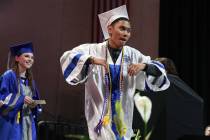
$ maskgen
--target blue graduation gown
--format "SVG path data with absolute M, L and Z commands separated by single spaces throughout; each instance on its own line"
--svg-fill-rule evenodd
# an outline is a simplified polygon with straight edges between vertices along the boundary
M 22 110 L 24 104 L 24 100 L 25 96 L 22 86 L 19 87 L 17 78 L 15 72 L 12 70 L 8 70 L 1 76 L 0 83 L 0 100 L 4 101 L 6 103 L 1 107 L 0 108 L 0 139 L 3 140 L 21 140 L 22 138 Z M 38 106 L 30 110 L 33 112 L 30 115 L 32 126 L 32 140 L 36 140 L 36 129 L 35 124 L 38 113 L 41 111 L 41 108 L 42 107 Z M 34 92 L 33 90 L 33 94 L 34 93 L 32 98 L 37 100 L 38 98 L 39 100 L 39 95 L 35 85 L 33 81 Z M 27 80 L 26 83 L 28 84 Z

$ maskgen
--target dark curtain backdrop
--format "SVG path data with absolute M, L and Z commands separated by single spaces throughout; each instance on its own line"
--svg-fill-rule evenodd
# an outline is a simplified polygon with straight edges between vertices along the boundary
M 128 44 L 129 45 L 139 50 L 146 55 L 149 55 L 153 58 L 157 57 L 158 52 L 159 10 L 159 0 L 79 0 L 46 0 L 42 1 L 36 0 L 23 0 L 19 1 L 15 0 L 0 0 L 0 75 L 6 70 L 7 56 L 10 45 L 27 41 L 32 41 L 34 45 L 35 55 L 35 62 L 33 69 L 34 77 L 42 99 L 46 99 L 47 105 L 43 105 L 43 112 L 40 119 L 45 120 L 66 121 L 79 123 L 84 121 L 84 85 L 74 86 L 68 85 L 64 80 L 60 66 L 59 59 L 63 52 L 71 49 L 83 43 L 101 42 L 102 36 L 97 14 L 124 4 L 127 5 L 132 27 L 132 36 Z
M 210 23 L 209 7 L 210 5 L 209 0 L 160 0 L 160 32 L 159 39 L 160 37 L 159 46 L 159 52 L 160 56 L 164 56 L 173 59 L 177 67 L 180 77 L 187 83 L 204 99 L 205 111 L 205 124 L 210 123 L 210 93 L 209 78 L 210 64 L 209 60 L 210 58 L 209 53 L 210 53 L 209 49 L 210 41 L 209 35 Z

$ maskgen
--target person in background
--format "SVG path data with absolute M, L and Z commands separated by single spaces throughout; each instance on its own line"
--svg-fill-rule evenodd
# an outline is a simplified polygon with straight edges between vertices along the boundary
M 210 126 L 207 126 L 205 129 L 205 136 L 210 136 Z
M 0 140 L 37 140 L 36 127 L 36 122 L 37 116 L 41 111 L 41 106 L 36 104 L 35 100 L 39 100 L 39 95 L 34 81 L 31 68 L 32 68 L 34 61 L 33 46 L 31 42 L 26 43 L 10 47 L 10 53 L 14 58 L 14 62 L 13 67 L 2 74 L 0 81 L 0 115 Z
M 161 62 L 164 66 L 167 73 L 167 76 L 170 82 L 170 87 L 166 90 L 160 93 L 161 94 L 165 94 L 166 99 L 165 97 L 166 119 L 166 140 L 176 140 L 181 137 L 187 135 L 203 135 L 203 118 L 204 102 L 202 98 L 186 83 L 181 79 L 177 71 L 175 64 L 172 59 L 164 57 L 160 57 L 155 59 L 157 61 Z
M 156 91 L 164 90 L 168 88 L 170 84 L 168 80 L 164 69 L 161 63 L 154 61 L 148 56 L 143 55 L 140 51 L 126 45 L 126 43 L 129 39 L 131 35 L 131 27 L 127 12 L 126 5 L 124 5 L 98 15 L 99 17 L 105 40 L 103 43 L 83 44 L 68 51 L 64 52 L 60 59 L 63 74 L 65 79 L 69 84 L 74 85 L 85 82 L 85 112 L 89 134 L 91 140 L 130 140 L 133 135 L 132 125 L 134 101 L 133 100 L 134 93 L 137 85 L 142 90 L 146 89 Z
M 170 58 L 163 57 L 159 57 L 154 60 L 161 62 L 164 66 L 167 73 L 168 74 L 179 76 L 178 75 L 177 69 L 174 63 Z

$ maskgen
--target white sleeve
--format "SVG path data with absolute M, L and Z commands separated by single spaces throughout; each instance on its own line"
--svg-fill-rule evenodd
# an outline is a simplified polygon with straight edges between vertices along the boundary
M 139 72 L 141 73 L 137 75 L 137 80 L 136 85 L 137 83 L 137 89 L 142 90 L 144 90 L 159 91 L 167 89 L 170 85 L 170 83 L 167 77 L 166 72 L 164 67 L 160 62 L 152 60 L 151 59 L 149 56 L 145 56 L 141 53 L 139 52 L 140 51 L 136 52 L 136 57 L 138 58 L 138 62 L 140 63 L 144 63 L 153 65 L 157 67 L 160 71 L 162 73 L 161 76 L 157 77 L 155 77 L 151 75 L 146 75 L 146 73 L 144 72 Z
M 161 71 L 162 74 L 158 77 L 156 77 L 149 75 L 146 76 L 145 85 L 146 90 L 156 91 L 160 91 L 165 90 L 170 86 L 170 83 L 167 77 L 166 72 L 164 67 L 160 62 L 156 61 L 152 61 L 148 63 L 155 66 Z
M 90 65 L 86 63 L 88 59 L 90 56 L 90 50 L 91 44 L 83 44 L 69 51 L 64 52 L 60 59 L 61 66 L 64 77 L 67 82 L 68 83 L 72 85 L 76 85 L 85 81 L 87 78 L 89 66 Z

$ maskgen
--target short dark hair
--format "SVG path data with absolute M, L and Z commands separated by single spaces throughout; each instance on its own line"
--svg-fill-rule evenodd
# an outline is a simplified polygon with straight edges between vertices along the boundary
M 164 57 L 161 57 L 154 59 L 162 63 L 164 66 L 168 74 L 170 74 L 177 75 L 178 77 L 178 73 L 175 65 L 172 59 Z
M 124 17 L 119 17 L 121 18 L 118 18 L 111 23 L 110 25 L 113 26 L 119 21 L 123 20 L 126 21 L 130 22 L 129 19 L 128 19 Z

